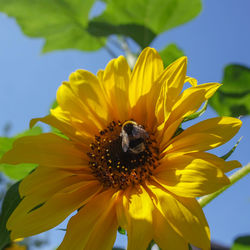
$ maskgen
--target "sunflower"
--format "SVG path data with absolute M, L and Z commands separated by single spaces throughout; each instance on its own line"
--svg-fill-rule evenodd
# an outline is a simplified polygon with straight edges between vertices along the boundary
M 205 100 L 210 98 L 219 87 L 219 83 L 209 83 L 198 85 L 196 79 L 186 76 L 187 58 L 182 57 L 164 69 L 162 60 L 155 49 L 147 48 L 140 54 L 132 72 L 125 58 L 121 56 L 110 61 L 104 70 L 100 70 L 96 76 L 86 70 L 78 70 L 70 75 L 69 80 L 60 86 L 57 93 L 58 106 L 48 116 L 31 120 L 31 126 L 40 121 L 57 128 L 61 133 L 48 133 L 20 138 L 14 144 L 13 148 L 3 156 L 2 161 L 9 164 L 28 163 L 40 164 L 37 168 L 21 182 L 19 189 L 22 200 L 8 220 L 7 227 L 11 232 L 12 239 L 34 235 L 55 227 L 75 211 L 78 211 L 69 221 L 64 239 L 58 249 L 63 250 L 96 249 L 111 249 L 115 241 L 118 227 L 124 228 L 128 234 L 128 250 L 146 249 L 152 238 L 163 249 L 188 249 L 189 243 L 202 249 L 210 249 L 210 237 L 209 228 L 202 210 L 196 198 L 211 193 L 230 183 L 225 173 L 241 165 L 236 161 L 226 161 L 206 151 L 219 146 L 231 139 L 239 129 L 242 123 L 239 119 L 227 117 L 213 118 L 198 123 L 184 130 L 180 127 L 185 118 L 196 112 Z M 186 89 L 188 83 L 192 85 Z

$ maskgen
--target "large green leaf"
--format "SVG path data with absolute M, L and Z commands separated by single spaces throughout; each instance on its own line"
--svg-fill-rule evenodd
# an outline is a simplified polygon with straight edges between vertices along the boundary
M 33 164 L 27 164 L 23 163 L 23 164 L 14 165 L 6 164 L 0 164 L 0 171 L 4 173 L 6 175 L 11 179 L 15 180 L 19 180 L 22 179 L 28 175 L 37 165 Z
M 98 19 L 94 21 L 90 21 L 88 29 L 89 32 L 95 36 L 100 37 L 107 36 L 115 34 L 118 35 L 123 35 L 131 38 L 136 42 L 143 48 L 149 45 L 153 40 L 156 36 L 156 33 L 153 32 L 148 28 L 142 25 L 133 24 L 129 24 L 115 25 L 102 21 L 99 21 Z
M 15 139 L 13 138 L 4 137 L 0 137 L 0 157 L 6 152 L 11 149 L 13 143 Z
M 249 250 L 250 248 L 250 235 L 246 235 L 248 236 L 243 236 L 239 237 L 236 239 L 235 240 L 231 249 L 232 250 Z
M 46 52 L 54 50 L 63 49 L 96 50 L 102 47 L 105 43 L 105 39 L 95 37 L 88 33 L 86 29 L 88 22 L 88 14 L 93 5 L 96 0 L 0 0 L 0 11 L 4 12 L 8 15 L 15 18 L 25 34 L 31 37 L 38 37 L 45 38 L 46 42 L 42 52 Z
M 11 137 L 0 137 L 0 157 L 6 152 L 12 148 L 12 145 L 14 141 L 18 138 L 25 136 L 29 136 L 41 134 L 42 132 L 42 128 L 38 126 L 36 127 L 32 127 L 34 128 L 25 131 L 16 135 L 17 136 Z
M 30 171 L 36 167 L 36 165 L 34 164 L 20 164 L 16 165 L 4 164 L 0 164 L 0 171 L 2 172 L 10 178 L 15 180 L 19 180 L 25 177 Z M 15 139 L 25 136 L 37 135 L 41 133 L 42 133 L 42 129 L 39 127 L 35 127 L 15 136 L 11 138 L 7 137 L 0 137 L 0 158 L 6 152 L 10 150 Z
M 37 126 L 35 127 L 34 127 L 23 132 L 18 134 L 12 138 L 16 139 L 24 136 L 32 136 L 37 135 L 42 133 L 42 128 L 38 126 Z
M 142 47 L 148 46 L 155 36 L 163 32 L 182 24 L 186 23 L 199 14 L 202 5 L 200 0 L 106 0 L 106 9 L 100 16 L 96 17 L 89 22 L 89 32 L 97 36 L 107 36 L 113 34 L 121 34 L 132 38 Z
M 215 94 L 210 100 L 209 103 L 215 110 L 219 115 L 232 116 L 237 117 L 241 115 L 250 115 L 250 68 L 240 65 L 228 65 L 224 71 L 224 77 L 222 82 L 223 84 Z
M 11 214 L 17 206 L 21 200 L 20 196 L 18 191 L 19 183 L 17 183 L 12 186 L 9 189 L 6 194 L 3 202 L 2 207 L 0 218 L 0 249 L 2 249 L 11 242 L 9 237 L 9 233 L 6 228 L 6 223 Z
M 169 44 L 168 46 L 163 49 L 164 50 L 159 51 L 161 57 L 163 60 L 165 68 L 166 67 L 173 62 L 179 58 L 183 56 L 184 56 L 184 52 L 179 48 L 178 48 L 176 44 Z

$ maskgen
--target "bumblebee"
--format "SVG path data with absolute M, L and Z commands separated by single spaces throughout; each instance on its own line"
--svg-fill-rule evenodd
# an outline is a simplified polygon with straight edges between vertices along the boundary
M 120 135 L 122 139 L 122 148 L 124 152 L 128 152 L 136 154 L 138 154 L 144 151 L 145 149 L 145 139 L 148 138 L 148 134 L 142 126 L 133 121 L 127 121 L 123 123 L 122 128 Z

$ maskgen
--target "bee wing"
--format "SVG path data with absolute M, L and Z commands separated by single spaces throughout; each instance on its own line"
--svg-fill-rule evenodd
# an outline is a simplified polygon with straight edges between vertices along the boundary
M 133 148 L 130 148 L 130 149 L 133 153 L 138 154 L 145 150 L 145 146 L 144 143 L 141 143 L 139 144 Z
M 122 148 L 124 152 L 127 152 L 129 147 L 129 138 L 127 133 L 123 132 L 122 135 Z
M 148 136 L 147 132 L 141 127 L 139 126 L 134 126 L 132 132 L 132 133 L 135 138 L 147 138 Z

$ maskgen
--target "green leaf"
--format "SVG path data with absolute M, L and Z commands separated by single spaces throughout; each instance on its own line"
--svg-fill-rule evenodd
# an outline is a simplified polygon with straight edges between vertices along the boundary
M 202 5 L 200 0 L 106 0 L 106 10 L 99 16 L 92 19 L 89 23 L 89 32 L 96 36 L 106 36 L 114 34 L 120 34 L 125 36 L 129 36 L 137 42 L 142 47 L 148 46 L 155 37 L 159 34 L 177 26 L 186 23 L 198 15 L 201 10 Z
M 13 138 L 4 137 L 0 137 L 0 156 L 1 158 L 3 154 L 9 150 L 10 150 L 15 139 Z
M 10 16 L 15 18 L 24 33 L 25 34 L 31 37 L 38 37 L 45 38 L 46 41 L 42 52 L 46 52 L 54 50 L 67 49 L 92 50 L 96 50 L 104 46 L 105 42 L 104 38 L 93 37 L 86 29 L 88 22 L 88 15 L 95 1 L 96 0 L 20 0 L 0 0 L 0 10 Z
M 4 164 L 0 164 L 0 171 L 2 172 L 10 178 L 14 180 L 19 180 L 23 178 L 34 169 L 37 165 L 35 164 L 20 164 L 16 165 Z M 24 136 L 28 136 L 37 135 L 41 133 L 42 133 L 42 131 L 41 127 L 33 127 L 33 128 L 17 135 L 16 136 L 11 138 L 5 137 L 0 137 L 0 156 L 1 158 L 3 154 L 8 151 L 12 148 L 12 145 L 15 140 L 16 139 Z
M 115 25 L 96 19 L 95 21 L 90 21 L 88 28 L 88 31 L 93 35 L 97 37 L 101 36 L 100 37 L 112 35 L 116 34 L 117 35 L 121 35 L 132 38 L 135 42 L 136 42 L 143 48 L 148 46 L 153 40 L 157 35 L 158 34 L 156 34 L 146 27 L 142 25 L 133 24 Z
M 243 236 L 239 237 L 236 239 L 235 240 L 231 249 L 232 250 L 249 250 L 250 248 L 250 235 L 246 235 L 248 236 Z
M 0 218 L 0 249 L 3 249 L 7 244 L 11 243 L 11 241 L 9 237 L 9 233 L 7 229 L 6 228 L 6 224 L 8 219 L 21 200 L 18 190 L 19 185 L 19 181 L 18 183 L 16 183 L 12 186 L 9 189 L 6 194 L 3 202 L 2 207 Z
M 210 100 L 209 99 L 209 104 L 214 108 L 216 112 L 220 115 L 237 117 L 241 115 L 250 115 L 250 68 L 240 65 L 228 65 L 224 71 L 224 77 L 222 82 L 223 84 Z
M 28 136 L 37 135 L 42 133 L 42 128 L 38 126 L 36 127 L 32 127 L 34 128 L 30 129 L 18 134 L 15 136 L 11 138 L 9 137 L 0 137 L 0 157 L 6 152 L 10 150 L 12 147 L 12 145 L 15 140 L 16 139 L 24 136 Z
M 14 135 L 14 139 L 15 139 L 25 136 L 32 136 L 37 135 L 42 133 L 42 128 L 38 126 L 34 127 L 30 129 L 18 134 L 15 136 Z
M 26 164 L 22 163 L 24 164 L 13 165 L 7 164 L 0 164 L 0 171 L 4 173 L 6 175 L 11 179 L 14 180 L 18 180 L 22 179 L 28 175 L 37 165 L 35 164 Z
M 184 56 L 184 52 L 179 48 L 178 48 L 176 44 L 170 44 L 158 53 L 160 54 L 160 55 L 163 60 L 164 64 L 165 68 L 166 67 L 173 62 L 179 58 L 183 56 Z

